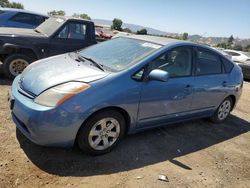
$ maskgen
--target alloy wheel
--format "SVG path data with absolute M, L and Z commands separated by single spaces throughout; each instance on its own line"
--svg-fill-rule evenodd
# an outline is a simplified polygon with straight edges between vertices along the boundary
M 226 117 L 229 115 L 231 108 L 231 102 L 229 100 L 225 100 L 220 106 L 218 112 L 218 118 L 219 120 L 223 120 L 227 118 Z
M 92 127 L 89 133 L 88 140 L 91 147 L 96 150 L 104 150 L 110 147 L 115 143 L 118 138 L 120 134 L 120 125 L 118 121 L 116 119 L 112 118 L 104 118 L 95 123 Z

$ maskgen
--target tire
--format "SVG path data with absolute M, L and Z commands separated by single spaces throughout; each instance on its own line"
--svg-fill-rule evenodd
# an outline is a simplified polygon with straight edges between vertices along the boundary
M 126 127 L 125 120 L 122 114 L 117 111 L 113 110 L 108 110 L 96 114 L 94 115 L 83 124 L 79 130 L 77 136 L 76 140 L 79 147 L 82 151 L 88 154 L 93 155 L 99 155 L 107 153 L 111 151 L 121 140 L 124 136 Z
M 3 63 L 3 68 L 5 76 L 11 79 L 13 79 L 25 69 L 31 62 L 31 58 L 23 54 L 21 54 L 15 53 L 17 54 L 12 54 L 6 57 Z
M 233 102 L 231 98 L 229 97 L 227 97 L 219 106 L 213 115 L 210 119 L 212 122 L 216 123 L 220 123 L 227 119 L 230 114 L 231 111 L 233 106 Z

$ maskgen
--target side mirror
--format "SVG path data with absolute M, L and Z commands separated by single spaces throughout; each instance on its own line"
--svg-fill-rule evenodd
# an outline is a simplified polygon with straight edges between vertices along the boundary
M 148 78 L 150 79 L 148 80 L 155 80 L 165 82 L 169 79 L 169 73 L 165 71 L 159 69 L 156 69 L 152 70 L 149 74 Z

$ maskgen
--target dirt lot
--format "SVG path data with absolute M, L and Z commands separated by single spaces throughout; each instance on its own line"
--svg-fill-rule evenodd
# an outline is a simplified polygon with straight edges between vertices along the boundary
M 87 156 L 76 149 L 68 149 L 48 148 L 35 145 L 25 138 L 15 127 L 11 119 L 7 99 L 7 92 L 10 87 L 11 82 L 0 77 L 0 180 L 0 188 L 11 187 L 21 187 L 25 188 L 34 187 L 128 187 L 250 187 L 250 83 L 245 81 L 243 95 L 237 107 L 229 118 L 225 123 L 217 125 L 213 124 L 206 120 L 199 120 L 168 126 L 129 136 L 112 152 L 106 155 L 95 157 Z M 165 182 L 157 180 L 159 173 L 168 176 L 169 182 Z

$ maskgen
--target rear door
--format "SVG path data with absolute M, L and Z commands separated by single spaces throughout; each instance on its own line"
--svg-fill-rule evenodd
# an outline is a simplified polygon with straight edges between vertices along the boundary
M 213 109 L 219 105 L 223 100 L 226 97 L 228 85 L 228 75 L 225 71 L 219 55 L 205 48 L 199 48 L 195 48 L 195 68 L 194 91 L 194 99 L 192 103 L 192 110 L 204 111 Z
M 53 36 L 51 37 L 50 42 L 50 56 L 68 52 L 70 52 L 81 49 L 88 46 L 89 44 L 88 35 L 89 31 L 88 23 L 73 21 L 69 21 L 60 28 L 58 32 Z

